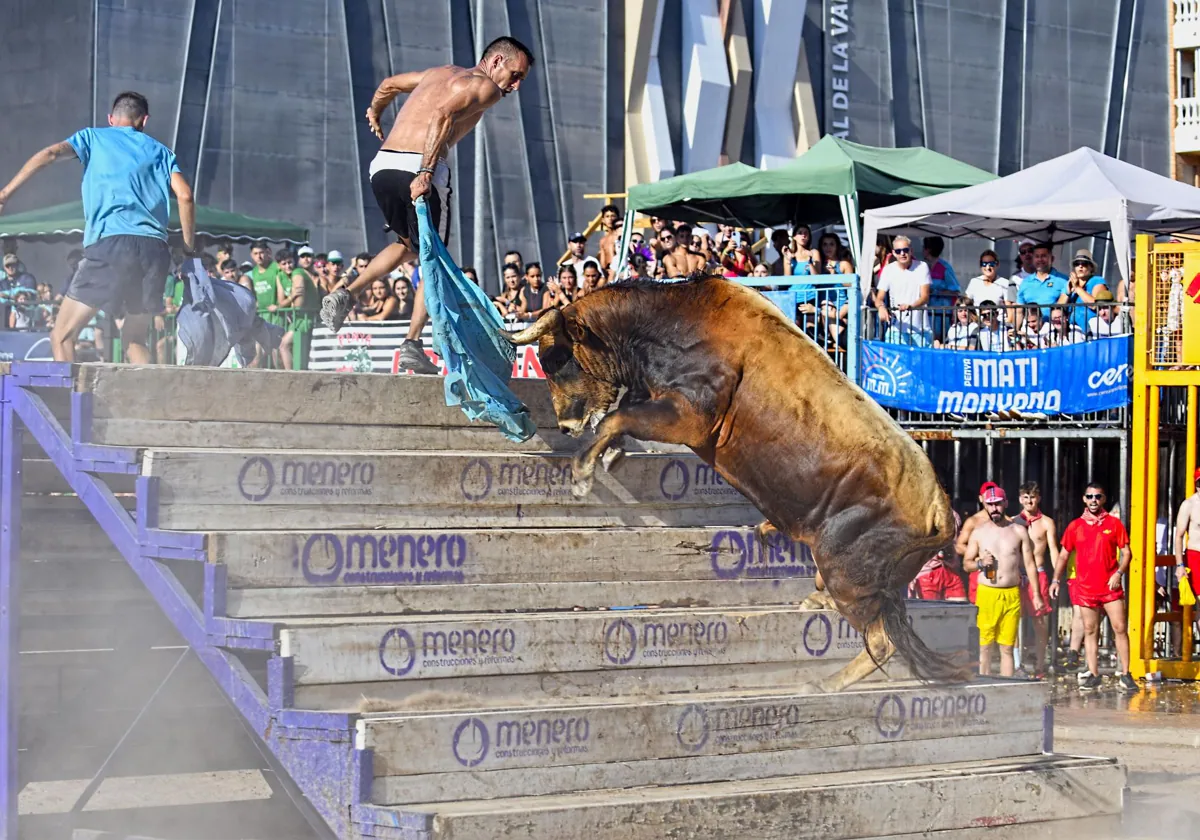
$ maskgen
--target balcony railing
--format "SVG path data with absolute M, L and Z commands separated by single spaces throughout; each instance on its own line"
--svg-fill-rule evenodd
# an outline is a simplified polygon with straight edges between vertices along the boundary
M 1186 49 L 1200 47 L 1200 0 L 1174 0 L 1173 43 L 1175 49 Z
M 1174 133 L 1174 143 L 1176 153 L 1200 152 L 1200 97 L 1190 97 L 1188 98 L 1176 98 L 1175 103 L 1176 118 Z

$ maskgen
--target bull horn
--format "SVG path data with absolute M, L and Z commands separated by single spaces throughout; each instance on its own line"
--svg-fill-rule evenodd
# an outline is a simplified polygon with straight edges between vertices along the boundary
M 561 310 L 554 308 L 545 313 L 532 325 L 523 330 L 516 332 L 505 332 L 504 334 L 508 341 L 517 346 L 531 344 L 547 333 L 560 327 L 562 320 Z

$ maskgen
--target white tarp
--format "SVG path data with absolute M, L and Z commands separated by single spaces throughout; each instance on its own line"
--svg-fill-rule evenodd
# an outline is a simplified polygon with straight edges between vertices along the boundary
M 1116 262 L 1122 277 L 1128 279 L 1132 231 L 1168 233 L 1200 229 L 1200 189 L 1102 154 L 1086 147 L 993 181 L 864 213 L 860 266 L 873 265 L 876 236 L 882 232 L 950 237 L 975 236 L 992 240 L 1029 236 L 1057 241 L 1111 233 Z M 863 271 L 864 284 L 870 283 L 870 273 Z

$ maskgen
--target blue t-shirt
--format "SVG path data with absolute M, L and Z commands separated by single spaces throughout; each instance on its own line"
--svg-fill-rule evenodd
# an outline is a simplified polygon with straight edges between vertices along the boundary
M 1030 275 L 1023 280 L 1018 288 L 1017 300 L 1019 304 L 1036 304 L 1042 306 L 1042 314 L 1044 318 L 1049 318 L 1049 306 L 1055 304 L 1061 296 L 1068 293 L 1068 285 L 1066 277 L 1053 271 L 1045 281 L 1038 279 L 1036 275 Z
M 169 215 L 170 177 L 179 170 L 174 153 L 159 141 L 131 127 L 84 128 L 67 139 L 84 166 L 82 192 L 85 220 L 84 247 L 102 238 L 118 235 L 146 236 L 166 240 Z

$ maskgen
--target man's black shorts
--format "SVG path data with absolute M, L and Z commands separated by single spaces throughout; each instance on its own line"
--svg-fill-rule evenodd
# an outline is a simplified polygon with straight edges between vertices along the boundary
M 152 237 L 129 235 L 115 235 L 103 238 L 84 248 L 83 257 L 66 290 L 66 296 L 117 317 L 128 314 L 160 314 L 164 308 L 164 291 L 171 260 L 170 251 L 166 241 Z
M 371 187 L 389 229 L 401 240 L 405 240 L 415 248 L 420 243 L 416 209 L 411 197 L 411 183 L 416 176 L 416 172 L 398 168 L 374 168 L 370 179 Z M 450 203 L 452 191 L 449 185 L 448 170 L 445 175 L 435 174 L 426 198 L 434 228 L 445 245 L 449 242 Z M 409 155 L 413 153 L 390 153 L 384 150 L 379 155 Z M 419 155 L 415 155 L 416 160 L 419 169 Z M 446 165 L 440 162 L 439 169 Z

